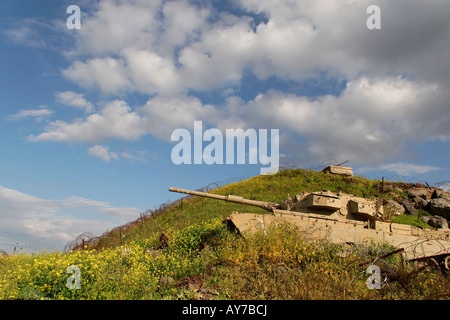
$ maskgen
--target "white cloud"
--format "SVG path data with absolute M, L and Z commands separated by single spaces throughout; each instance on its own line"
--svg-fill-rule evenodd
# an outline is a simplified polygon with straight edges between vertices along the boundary
M 398 174 L 408 176 L 412 174 L 424 174 L 431 171 L 435 170 L 439 170 L 440 168 L 438 167 L 426 165 L 417 165 L 409 163 L 401 162 L 399 163 L 392 163 L 380 165 L 379 168 L 382 170 L 386 170 L 395 172 Z
M 425 141 L 431 139 L 450 139 L 450 115 L 446 113 L 445 94 L 437 84 L 429 84 L 398 77 L 372 78 L 362 77 L 349 82 L 340 96 L 326 95 L 313 99 L 272 90 L 260 95 L 247 103 L 235 96 L 229 97 L 223 106 L 205 105 L 197 98 L 183 95 L 171 96 L 157 96 L 148 100 L 146 104 L 133 110 L 123 101 L 117 100 L 106 104 L 99 112 L 71 123 L 60 121 L 52 122 L 42 134 L 28 138 L 32 141 L 72 141 L 97 142 L 112 138 L 127 140 L 136 140 L 145 135 L 153 135 L 168 142 L 172 131 L 178 128 L 191 129 L 195 120 L 202 120 L 206 126 L 218 128 L 222 130 L 229 128 L 271 128 L 284 130 L 290 138 L 294 136 L 301 137 L 302 142 L 291 145 L 281 152 L 307 162 L 316 162 L 329 158 L 349 160 L 356 164 L 368 165 L 393 160 L 402 154 L 404 145 L 411 141 Z M 103 147 L 90 148 L 89 153 L 107 161 L 119 157 L 120 153 L 112 153 Z M 280 140 L 282 147 L 287 145 Z M 426 104 L 428 109 L 422 108 Z
M 110 152 L 108 147 L 105 147 L 100 145 L 96 145 L 96 146 L 91 147 L 88 149 L 88 153 L 93 156 L 99 158 L 104 161 L 109 163 L 111 159 L 116 160 L 118 160 L 118 154 L 114 152 Z
M 94 108 L 93 104 L 88 101 L 85 99 L 83 94 L 79 94 L 71 91 L 66 91 L 64 92 L 57 92 L 55 95 L 56 101 L 62 104 L 75 107 L 82 109 L 87 113 L 91 113 L 92 112 Z
M 124 62 L 120 59 L 116 59 L 109 57 L 105 58 L 99 58 L 91 59 L 86 62 L 75 61 L 68 69 L 62 71 L 63 74 L 70 80 L 74 81 L 82 87 L 87 88 L 98 86 L 103 93 L 118 93 L 130 87 L 131 83 L 127 77 Z
M 137 154 L 132 154 L 128 152 L 113 152 L 108 149 L 110 148 L 100 145 L 96 145 L 88 149 L 89 154 L 102 160 L 102 161 L 109 162 L 112 160 L 126 159 L 124 160 L 134 161 L 147 162 L 147 157 L 153 158 L 153 159 L 157 157 L 157 154 L 155 153 L 148 154 L 146 151 L 138 151 Z
M 44 22 L 43 22 L 38 19 L 32 18 L 26 18 L 20 20 L 13 26 L 9 29 L 4 30 L 4 33 L 11 42 L 16 45 L 21 45 L 29 48 L 36 49 L 46 48 L 48 46 L 45 40 L 42 36 L 42 30 L 47 30 L 52 27 Z
M 236 118 L 236 124 L 252 128 L 279 128 L 289 134 L 292 142 L 288 145 L 282 142 L 286 135 L 282 135 L 280 143 L 283 147 L 283 152 L 294 154 L 303 161 L 314 163 L 330 158 L 348 160 L 356 164 L 376 164 L 389 159 L 393 160 L 402 155 L 404 146 L 407 142 L 441 138 L 450 139 L 450 130 L 441 124 L 446 123 L 450 126 L 450 114 L 445 112 L 446 105 L 440 102 L 444 93 L 434 84 L 421 83 L 398 77 L 374 79 L 362 77 L 349 83 L 340 96 L 327 95 L 313 99 L 272 90 L 258 96 L 247 104 L 236 99 L 230 101 L 228 117 L 224 117 L 223 123 L 229 127 Z M 300 142 L 292 141 L 293 136 L 301 137 Z M 426 102 L 427 109 L 422 108 Z M 422 120 L 427 116 L 427 121 Z
M 96 142 L 111 138 L 127 140 L 136 140 L 144 135 L 151 134 L 169 142 L 171 133 L 175 128 L 191 128 L 195 120 L 204 120 L 208 123 L 215 123 L 222 117 L 219 109 L 211 105 L 203 105 L 200 99 L 181 95 L 170 97 L 156 97 L 148 100 L 145 105 L 137 108 L 133 111 L 124 101 L 116 100 L 105 104 L 103 108 L 97 113 L 92 114 L 83 119 L 77 119 L 71 124 L 60 120 L 50 123 L 45 132 L 28 138 L 31 141 L 71 141 Z M 102 154 L 104 159 L 109 159 L 103 149 L 95 148 L 89 153 Z
M 132 47 L 149 47 L 158 40 L 161 29 L 159 21 L 161 2 L 157 0 L 151 1 L 134 0 L 126 2 L 124 1 L 104 0 L 99 2 L 98 6 L 94 6 L 94 12 L 88 16 L 84 17 L 82 24 L 82 28 L 77 32 L 76 42 L 76 47 L 71 51 L 67 53 L 70 56 L 81 54 L 87 54 L 99 56 L 119 53 L 123 48 Z M 90 2 L 87 7 L 93 7 Z
M 377 4 L 381 7 L 383 20 L 382 29 L 374 32 L 366 28 L 366 8 L 374 2 L 349 0 L 335 1 L 261 1 L 247 0 L 237 1 L 235 5 L 253 14 L 266 15 L 266 20 L 256 21 L 249 15 L 236 16 L 232 14 L 213 10 L 211 5 L 193 5 L 184 0 L 165 2 L 154 1 L 150 2 L 132 1 L 127 3 L 105 0 L 100 3 L 97 11 L 84 19 L 83 28 L 76 38 L 76 47 L 71 53 L 71 57 L 94 55 L 86 61 L 76 61 L 63 72 L 66 77 L 86 87 L 99 86 L 102 91 L 112 93 L 128 90 L 144 93 L 181 93 L 190 89 L 205 90 L 239 84 L 245 72 L 252 72 L 263 79 L 272 76 L 297 81 L 317 76 L 319 72 L 345 79 L 358 77 L 363 73 L 375 76 L 398 75 L 408 74 L 428 81 L 446 79 L 450 65 L 447 53 L 450 49 L 450 31 L 447 27 L 447 14 L 449 3 L 444 0 L 435 0 L 427 2 L 400 0 L 394 3 L 384 0 L 378 0 Z M 418 34 L 423 41 L 417 41 Z
M 10 250 L 18 243 L 25 247 L 30 245 L 33 250 L 56 247 L 58 250 L 63 249 L 66 243 L 73 240 L 80 234 L 87 231 L 99 235 L 118 224 L 127 222 L 138 217 L 140 209 L 130 207 L 126 208 L 117 208 L 107 203 L 73 196 L 63 200 L 46 200 L 12 189 L 0 186 L 0 218 L 2 222 L 0 226 L 0 248 Z
M 396 163 L 389 163 L 383 164 L 373 167 L 362 167 L 357 170 L 362 173 L 365 172 L 379 170 L 385 170 L 397 173 L 398 175 L 409 176 L 416 174 L 424 174 L 436 170 L 440 170 L 441 168 L 435 166 L 423 165 L 418 165 L 410 163 L 404 162 L 400 162 Z
M 58 120 L 54 122 L 50 123 L 46 131 L 36 136 L 31 136 L 27 139 L 31 141 L 79 141 L 96 142 L 108 138 L 116 138 L 128 140 L 133 140 L 137 139 L 145 133 L 145 129 L 140 125 L 141 121 L 141 116 L 135 112 L 132 112 L 130 107 L 123 101 L 115 100 L 104 105 L 104 107 L 97 113 L 89 115 L 86 119 L 78 119 L 71 123 Z
M 233 2 L 241 15 L 216 10 L 213 3 L 194 4 L 184 0 L 166 2 L 135 0 L 126 2 L 103 0 L 83 20 L 83 28 L 75 34 L 76 45 L 66 56 L 73 62 L 63 72 L 64 76 L 87 89 L 98 89 L 104 93 L 113 95 L 136 92 L 151 96 L 144 106 L 130 106 L 124 101 L 113 101 L 97 112 L 83 119 L 52 122 L 41 134 L 28 138 L 33 141 L 80 141 L 97 143 L 106 139 L 136 140 L 145 135 L 150 134 L 167 141 L 175 128 L 191 128 L 194 120 L 203 120 L 206 125 L 222 128 L 272 127 L 282 130 L 282 137 L 296 144 L 287 146 L 291 154 L 296 153 L 303 161 L 314 162 L 334 158 L 372 165 L 396 159 L 402 155 L 404 146 L 411 141 L 422 142 L 439 139 L 447 142 L 450 138 L 450 116 L 447 109 L 450 96 L 448 76 L 450 68 L 450 31 L 447 14 L 450 3 L 444 0 L 420 1 L 352 0 L 297 1 L 241 0 Z M 260 80 L 271 79 L 286 81 L 294 87 L 302 87 L 302 80 L 316 79 L 323 88 L 331 78 L 347 82 L 347 87 L 338 95 L 319 95 L 315 98 L 286 93 L 281 89 L 263 92 L 256 98 L 246 103 L 238 96 L 231 96 L 221 105 L 206 104 L 194 96 L 196 91 L 220 90 L 240 93 L 239 87 L 246 74 L 256 75 Z M 380 5 L 382 13 L 382 30 L 368 30 L 366 8 L 372 4 Z M 89 108 L 83 97 L 71 92 L 73 100 L 66 97 L 69 104 Z M 110 151 L 102 151 L 102 159 L 111 159 Z
M 158 92 L 164 94 L 173 93 L 178 86 L 177 72 L 172 60 L 158 55 L 152 52 L 144 51 L 124 50 L 128 68 L 127 70 L 131 76 L 130 77 L 135 89 L 141 92 L 151 94 Z
M 54 112 L 43 106 L 39 109 L 27 109 L 29 110 L 22 109 L 17 113 L 9 116 L 8 119 L 11 120 L 20 120 L 26 118 L 31 118 L 35 117 L 36 121 L 40 121 L 45 117 L 50 115 Z
M 202 120 L 209 124 L 216 125 L 219 120 L 223 117 L 222 111 L 218 108 L 212 105 L 203 105 L 200 99 L 193 97 L 177 96 L 171 97 L 156 97 L 148 100 L 146 104 L 138 109 L 142 115 L 143 121 L 143 127 L 147 128 L 147 133 L 166 141 L 170 141 L 172 131 L 178 128 L 184 128 L 189 129 L 193 128 L 194 120 Z

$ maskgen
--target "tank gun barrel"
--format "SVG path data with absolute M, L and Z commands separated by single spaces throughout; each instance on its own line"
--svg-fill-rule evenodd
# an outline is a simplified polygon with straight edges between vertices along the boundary
M 262 208 L 268 211 L 273 212 L 273 208 L 279 207 L 279 204 L 275 203 L 246 199 L 240 196 L 230 195 L 225 196 L 213 194 L 197 191 L 188 190 L 184 189 L 169 187 L 169 191 L 204 197 L 217 199 L 220 200 L 237 203 L 250 205 Z

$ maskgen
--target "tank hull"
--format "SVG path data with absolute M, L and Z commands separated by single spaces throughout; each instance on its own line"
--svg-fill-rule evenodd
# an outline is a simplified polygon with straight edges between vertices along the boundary
M 308 240 L 325 240 L 335 243 L 366 243 L 389 244 L 399 249 L 403 249 L 407 260 L 420 260 L 425 258 L 442 257 L 450 255 L 450 232 L 430 230 L 423 230 L 419 228 L 407 225 L 377 221 L 371 223 L 367 221 L 345 220 L 338 220 L 318 214 L 287 211 L 283 210 L 274 210 L 274 214 L 234 213 L 224 220 L 231 225 L 244 235 L 260 229 L 265 230 L 281 221 L 285 221 L 293 224 L 298 227 L 299 231 L 303 233 Z

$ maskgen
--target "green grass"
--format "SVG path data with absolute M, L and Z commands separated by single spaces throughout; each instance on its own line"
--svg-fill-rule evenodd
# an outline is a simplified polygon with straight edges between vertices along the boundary
M 398 216 L 394 217 L 391 222 L 397 223 L 411 225 L 417 227 L 429 229 L 433 229 L 432 227 L 420 219 L 420 216 L 427 215 L 431 215 L 426 211 L 421 209 L 420 214 L 421 215 L 415 216 L 405 214 Z
M 141 219 L 121 228 L 106 233 L 96 241 L 86 242 L 86 248 L 70 252 L 43 252 L 35 254 L 14 254 L 10 256 L 0 256 L 0 299 L 419 299 L 439 297 L 448 297 L 449 278 L 444 278 L 438 270 L 426 268 L 422 269 L 413 264 L 405 263 L 398 254 L 379 260 L 375 259 L 394 248 L 370 244 L 354 246 L 330 244 L 326 242 L 308 242 L 293 226 L 281 223 L 275 228 L 244 237 L 228 232 L 221 223 L 232 211 L 266 213 L 263 209 L 211 199 L 192 197 L 172 205 L 166 212 Z M 263 201 L 279 202 L 298 193 L 322 190 L 340 191 L 373 198 L 378 196 L 380 182 L 358 177 L 348 178 L 300 169 L 288 169 L 271 176 L 258 176 L 248 180 L 227 185 L 211 192 L 224 195 L 232 194 Z M 369 289 L 367 285 L 366 262 L 378 264 L 386 281 L 380 290 Z M 65 284 L 69 275 L 65 272 L 70 265 L 79 265 L 81 273 L 81 289 L 70 290 Z M 412 224 L 419 223 L 415 217 L 401 216 L 395 222 Z M 160 282 L 163 278 L 171 277 L 174 281 Z M 387 199 L 393 194 L 381 194 Z

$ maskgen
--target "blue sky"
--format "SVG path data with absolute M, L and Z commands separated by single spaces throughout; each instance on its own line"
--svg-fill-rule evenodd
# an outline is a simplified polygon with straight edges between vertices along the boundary
M 26 251 L 61 249 L 85 230 L 98 236 L 109 229 L 139 217 L 139 213 L 181 196 L 167 191 L 169 186 L 196 189 L 215 182 L 258 175 L 262 164 L 174 165 L 170 154 L 176 142 L 171 141 L 171 133 L 178 127 L 192 131 L 195 121 L 202 121 L 206 129 L 279 129 L 280 165 L 317 169 L 348 160 L 356 174 L 378 179 L 382 177 L 434 184 L 450 180 L 449 163 L 450 115 L 449 111 L 450 31 L 448 22 L 449 2 L 442 0 L 357 1 L 344 0 L 304 1 L 241 0 L 225 1 L 187 1 L 101 0 L 95 1 L 5 0 L 0 3 L 0 210 L 0 248 L 9 252 L 18 247 Z M 369 30 L 365 24 L 370 15 L 365 11 L 371 3 L 380 6 L 381 29 Z M 81 29 L 67 29 L 68 5 L 78 5 L 81 10 Z

